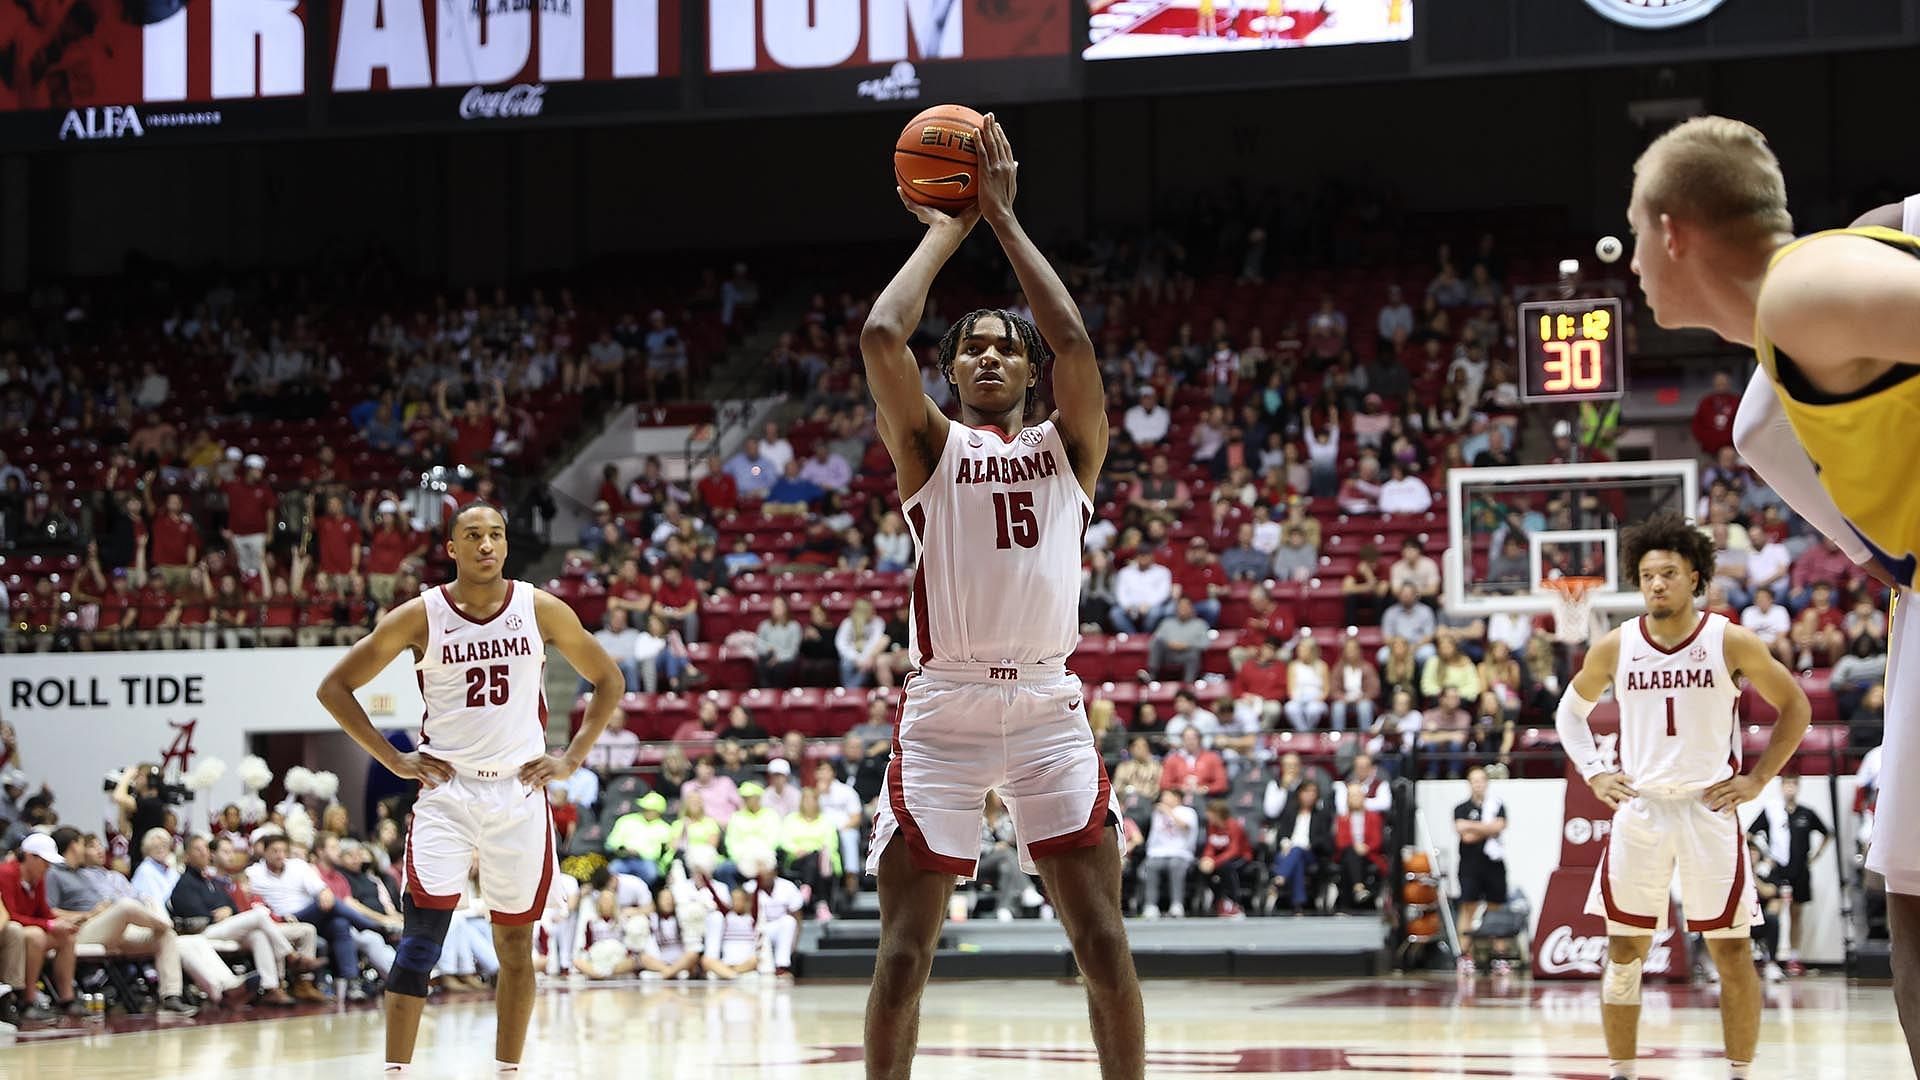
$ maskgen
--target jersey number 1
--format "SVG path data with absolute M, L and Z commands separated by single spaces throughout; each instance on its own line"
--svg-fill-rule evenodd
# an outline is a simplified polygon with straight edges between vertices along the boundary
M 1038 522 L 1033 510 L 1034 494 L 1029 491 L 993 492 L 996 520 L 998 549 L 1008 549 L 1016 544 L 1023 548 L 1033 548 L 1038 542 Z
M 509 687 L 507 665 L 494 665 L 487 668 L 473 667 L 468 669 L 466 674 L 467 690 L 466 705 L 470 708 L 481 708 L 489 705 L 499 706 L 507 704 Z
M 1677 737 L 1677 730 L 1674 698 L 1668 696 L 1665 700 L 1666 704 L 1666 736 L 1671 737 Z

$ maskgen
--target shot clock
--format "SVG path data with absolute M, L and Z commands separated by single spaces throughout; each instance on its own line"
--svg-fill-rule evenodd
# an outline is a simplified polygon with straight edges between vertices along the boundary
M 1623 392 L 1624 349 L 1621 303 L 1617 298 L 1540 301 L 1520 304 L 1518 322 L 1521 356 L 1521 398 L 1527 403 L 1572 402 L 1619 398 Z

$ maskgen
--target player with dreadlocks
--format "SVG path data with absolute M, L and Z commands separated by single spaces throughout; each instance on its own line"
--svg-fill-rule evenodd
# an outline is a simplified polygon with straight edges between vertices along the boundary
M 1751 929 L 1758 921 L 1758 904 L 1737 807 L 1755 798 L 1792 758 L 1810 722 L 1810 703 L 1801 686 L 1752 631 L 1694 606 L 1714 573 L 1714 546 L 1702 530 L 1676 513 L 1662 513 L 1622 530 L 1623 573 L 1638 584 L 1647 613 L 1610 631 L 1593 646 L 1560 702 L 1555 724 L 1571 762 L 1601 801 L 1614 809 L 1611 830 L 1584 910 L 1607 920 L 1608 958 L 1602 982 L 1602 1021 L 1613 1080 L 1636 1080 L 1641 971 L 1656 934 L 1667 927 L 1671 883 L 1677 870 L 1688 931 L 1702 933 L 1720 976 L 1720 1006 L 1729 1080 L 1747 1080 L 1758 1040 L 1762 989 L 1751 958 Z M 1742 676 L 1778 713 L 1769 742 L 1751 771 L 1741 772 L 1742 741 L 1737 711 Z M 1610 683 L 1619 709 L 1618 760 L 1597 745 L 1587 719 Z
M 1081 544 L 1109 437 L 1102 382 L 1092 345 L 1072 298 L 1013 213 L 1017 168 L 1006 136 L 990 113 L 981 127 L 978 206 L 955 215 L 907 203 L 927 229 L 919 246 L 875 302 L 860 339 L 868 377 L 918 557 L 911 604 L 909 652 L 918 667 L 905 683 L 866 870 L 878 876 L 882 932 L 865 1017 L 865 1074 L 874 1080 L 905 1078 L 911 1071 L 923 991 L 956 879 L 975 874 L 985 794 L 996 790 L 1016 823 L 1022 867 L 1042 877 L 1084 976 L 1102 1080 L 1142 1080 L 1145 1018 L 1121 916 L 1119 810 L 1086 718 L 1080 682 L 1064 665 L 1077 644 Z M 959 398 L 959 419 L 950 421 L 925 393 L 907 338 L 919 322 L 933 278 L 981 219 L 994 230 L 1035 316 L 1032 323 L 1006 310 L 977 310 L 959 321 L 939 344 L 939 367 Z M 1026 421 L 1050 359 L 1056 413 L 1032 426 Z

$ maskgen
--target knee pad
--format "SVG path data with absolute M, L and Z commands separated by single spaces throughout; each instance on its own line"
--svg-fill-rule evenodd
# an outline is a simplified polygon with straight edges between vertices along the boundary
M 404 903 L 404 922 L 401 940 L 396 948 L 388 984 L 388 991 L 419 997 L 427 997 L 429 977 L 441 953 L 442 945 L 451 925 L 453 911 L 418 907 L 409 896 Z
M 1609 1005 L 1636 1006 L 1640 1004 L 1643 960 L 1637 959 L 1625 964 L 1608 960 L 1603 977 L 1602 1002 Z

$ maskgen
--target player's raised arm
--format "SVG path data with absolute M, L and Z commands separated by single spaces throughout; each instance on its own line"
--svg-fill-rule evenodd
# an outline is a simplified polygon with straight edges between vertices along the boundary
M 420 752 L 401 753 L 378 732 L 353 692 L 383 671 L 396 657 L 423 649 L 429 633 L 424 600 L 415 596 L 381 618 L 371 632 L 354 644 L 322 681 L 315 696 L 347 734 L 385 768 L 404 779 L 417 779 L 429 789 L 452 778 L 452 769 L 444 762 Z
M 1108 425 L 1101 374 L 1093 346 L 1076 303 L 1060 277 L 1020 224 L 1012 207 L 1017 188 L 1017 164 L 1009 140 L 994 114 L 988 113 L 981 132 L 979 205 L 983 219 L 993 228 L 1011 264 L 1034 317 L 1034 324 L 1054 353 L 1053 383 L 1058 425 L 1083 486 L 1091 492 L 1103 464 L 1107 445 Z
M 535 591 L 535 613 L 542 639 L 562 654 L 581 676 L 595 686 L 581 725 L 564 754 L 558 760 L 549 754 L 522 765 L 520 779 L 531 786 L 542 787 L 550 780 L 570 776 L 581 767 L 593 745 L 606 728 L 625 691 L 624 675 L 600 642 L 585 630 L 578 616 L 565 602 L 543 591 Z
M 1838 379 L 1867 382 L 1881 374 L 1862 365 L 1920 365 L 1920 259 L 1875 240 L 1855 235 L 1819 238 L 1783 256 L 1768 275 L 1757 305 L 1757 323 L 1770 341 L 1791 358 L 1817 386 Z
M 918 365 L 906 344 L 921 321 L 932 280 L 960 246 L 979 219 L 978 206 L 954 215 L 910 202 L 901 191 L 902 204 L 928 228 L 917 248 L 875 301 L 861 331 L 860 345 L 868 382 L 877 406 L 878 429 L 898 469 L 897 482 L 903 499 L 917 491 L 931 473 L 947 431 L 947 419 L 923 392 Z
M 1615 808 L 1638 795 L 1622 772 L 1609 769 L 1598 748 L 1588 723 L 1588 717 L 1611 682 L 1619 658 L 1620 632 L 1616 629 L 1609 632 L 1588 650 L 1581 670 L 1572 679 L 1558 706 L 1555 723 L 1563 749 L 1598 798 Z
M 1767 702 L 1779 712 L 1767 748 L 1746 774 L 1735 776 L 1708 789 L 1705 799 L 1714 810 L 1730 809 L 1757 797 L 1762 789 L 1784 768 L 1799 746 L 1810 724 L 1811 706 L 1802 686 L 1751 630 L 1731 624 L 1726 628 L 1723 648 L 1727 667 L 1738 676 L 1743 674 Z

